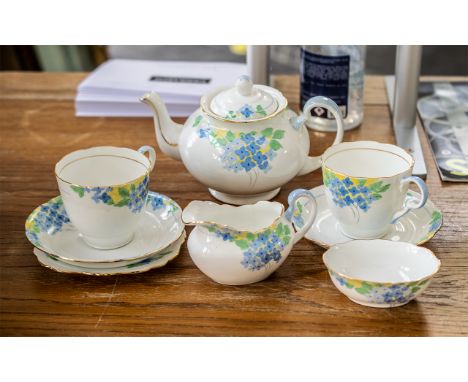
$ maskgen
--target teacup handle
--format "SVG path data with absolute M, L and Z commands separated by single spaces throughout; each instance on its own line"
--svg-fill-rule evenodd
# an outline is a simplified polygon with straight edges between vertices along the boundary
M 144 153 L 148 153 L 149 157 L 150 165 L 150 171 L 152 171 L 155 165 L 156 161 L 156 153 L 154 148 L 150 146 L 146 145 L 141 147 L 138 149 L 138 152 L 144 155 L 146 154 Z
M 317 107 L 321 107 L 330 110 L 334 117 L 337 123 L 337 130 L 334 142 L 333 141 L 332 146 L 342 142 L 344 133 L 344 122 L 338 106 L 334 101 L 329 98 L 321 96 L 316 96 L 309 99 L 304 106 L 303 111 L 300 115 L 293 120 L 293 125 L 297 130 L 301 127 L 309 117 L 312 108 Z M 309 155 L 303 167 L 297 175 L 302 175 L 307 174 L 321 167 L 321 156 L 313 157 Z
M 313 211 L 309 215 L 307 220 L 301 228 L 297 231 L 293 238 L 293 245 L 299 241 L 306 233 L 310 228 L 315 219 L 317 212 L 317 206 L 315 198 L 312 193 L 313 192 L 303 189 L 296 189 L 289 194 L 288 199 L 288 208 L 285 213 L 285 218 L 292 223 L 294 215 L 298 208 L 297 201 L 300 197 L 305 197 L 312 203 Z
M 426 203 L 428 198 L 429 193 L 426 185 L 424 181 L 420 178 L 416 176 L 409 176 L 402 179 L 400 184 L 402 185 L 410 182 L 414 182 L 420 190 L 422 198 L 419 201 L 414 198 L 410 200 L 405 204 L 404 208 L 396 213 L 393 217 L 391 224 L 394 224 L 398 220 L 409 212 L 409 211 L 423 207 Z M 416 201 L 416 204 L 411 202 Z

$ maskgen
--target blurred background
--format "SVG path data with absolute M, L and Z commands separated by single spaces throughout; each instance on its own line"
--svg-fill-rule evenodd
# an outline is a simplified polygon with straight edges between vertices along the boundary
M 188 61 L 216 61 L 245 62 L 246 45 L 192 46 L 126 46 L 122 45 L 106 46 L 73 46 L 46 45 L 42 46 L 0 46 L 0 70 L 39 71 L 88 71 L 93 69 L 101 63 L 110 58 L 119 58 L 153 60 Z M 468 75 L 468 46 L 424 46 L 421 71 L 421 75 Z M 367 46 L 366 69 L 366 74 L 394 74 L 396 46 Z M 277 45 L 271 47 L 271 62 L 273 74 L 291 74 L 298 73 L 300 56 L 300 46 L 285 46 Z

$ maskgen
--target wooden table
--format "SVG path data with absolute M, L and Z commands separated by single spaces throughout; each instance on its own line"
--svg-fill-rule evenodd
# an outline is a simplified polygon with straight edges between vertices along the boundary
M 39 265 L 24 234 L 24 221 L 33 208 L 58 194 L 53 171 L 54 165 L 65 153 L 82 148 L 99 145 L 127 146 L 133 148 L 146 144 L 155 145 L 153 122 L 147 118 L 75 118 L 73 101 L 76 87 L 86 74 L 0 73 L 0 200 L 1 216 L 0 335 L 62 335 L 66 336 L 109 335 L 155 335 L 254 336 L 379 335 L 468 335 L 468 185 L 441 183 L 425 139 L 423 143 L 429 173 L 427 181 L 433 202 L 444 212 L 444 226 L 427 245 L 442 261 L 441 269 L 426 292 L 418 299 L 403 307 L 383 310 L 356 305 L 337 291 L 330 281 L 321 257 L 324 249 L 304 239 L 300 241 L 282 267 L 268 279 L 258 284 L 236 287 L 219 285 L 209 280 L 193 265 L 184 243 L 180 256 L 163 268 L 136 275 L 96 277 L 56 273 Z M 369 139 L 392 143 L 393 137 L 383 77 L 366 77 L 365 118 L 361 127 L 345 134 L 345 140 Z M 194 180 L 181 164 L 161 154 L 152 178 L 151 188 L 172 197 L 183 207 L 192 199 L 211 200 L 205 187 Z M 284 203 L 289 192 L 297 187 L 311 188 L 321 184 L 321 172 L 296 178 L 284 187 L 276 199 Z M 298 78 L 285 76 L 276 78 L 276 84 L 285 94 L 295 109 L 298 102 Z M 312 154 L 319 154 L 331 143 L 332 135 L 311 132 Z

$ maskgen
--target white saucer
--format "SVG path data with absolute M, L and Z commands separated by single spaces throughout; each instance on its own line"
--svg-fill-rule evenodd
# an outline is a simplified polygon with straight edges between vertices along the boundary
M 419 245 L 426 242 L 432 238 L 442 225 L 442 215 L 441 211 L 437 209 L 431 201 L 427 200 L 425 206 L 419 209 L 412 210 L 392 225 L 388 233 L 380 239 L 406 242 Z M 318 211 L 316 218 L 310 230 L 306 233 L 305 238 L 312 241 L 324 248 L 328 248 L 333 245 L 347 242 L 353 239 L 346 236 L 341 232 L 338 221 L 334 217 L 328 207 L 325 195 L 325 186 L 321 185 L 311 190 L 316 199 Z M 407 196 L 409 198 L 420 197 L 419 193 L 409 190 Z
M 147 202 L 134 237 L 132 241 L 123 247 L 109 250 L 103 250 L 92 248 L 85 243 L 76 229 L 69 220 L 60 195 L 56 197 L 38 207 L 31 213 L 26 222 L 26 235 L 33 245 L 48 254 L 56 257 L 63 262 L 75 266 L 97 268 L 104 268 L 121 267 L 155 254 L 167 247 L 179 239 L 184 229 L 184 225 L 181 219 L 181 209 L 173 200 L 164 195 L 149 191 Z
M 162 267 L 179 255 L 180 249 L 187 235 L 183 232 L 179 239 L 166 248 L 156 254 L 122 267 L 104 268 L 95 268 L 95 269 L 76 266 L 63 262 L 57 257 L 46 253 L 37 248 L 34 248 L 34 253 L 41 265 L 61 273 L 90 275 L 97 276 L 105 276 L 125 274 L 141 273 L 153 269 Z

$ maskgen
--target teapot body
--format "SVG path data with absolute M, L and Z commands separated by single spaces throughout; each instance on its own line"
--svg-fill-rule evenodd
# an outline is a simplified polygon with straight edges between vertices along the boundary
M 303 124 L 296 129 L 290 122 L 297 115 L 291 110 L 287 109 L 276 115 L 266 120 L 244 123 L 217 120 L 205 114 L 199 108 L 187 121 L 179 139 L 179 146 L 181 158 L 188 170 L 197 180 L 220 193 L 247 197 L 253 195 L 258 195 L 278 189 L 297 175 L 303 166 L 308 156 L 310 142 L 308 133 Z M 244 204 L 232 202 L 232 200 L 222 200 L 235 204 Z

